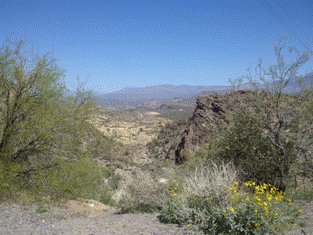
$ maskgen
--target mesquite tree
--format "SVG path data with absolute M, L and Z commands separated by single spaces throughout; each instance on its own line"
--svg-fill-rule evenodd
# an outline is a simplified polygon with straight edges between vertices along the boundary
M 34 164 L 41 167 L 44 165 L 49 166 L 52 158 L 60 156 L 67 158 L 78 154 L 82 147 L 80 136 L 82 129 L 87 122 L 93 109 L 93 103 L 90 95 L 81 89 L 78 89 L 75 97 L 68 97 L 65 92 L 65 88 L 61 82 L 63 73 L 54 60 L 47 55 L 34 57 L 33 60 L 23 52 L 23 43 L 19 43 L 12 45 L 7 45 L 0 48 L 0 163 L 5 164 L 9 167 L 13 164 L 18 164 L 22 165 L 21 170 L 28 173 L 34 169 Z
M 300 70 L 309 60 L 312 55 L 312 51 L 307 51 L 293 55 L 292 59 L 287 62 L 285 58 L 291 58 L 290 54 L 286 56 L 284 48 L 282 45 L 275 46 L 276 64 L 265 68 L 261 62 L 254 72 L 247 75 L 248 83 L 244 85 L 249 90 L 245 96 L 242 108 L 234 117 L 234 123 L 229 128 L 222 144 L 226 150 L 222 150 L 222 156 L 232 159 L 237 166 L 242 170 L 243 175 L 247 178 L 251 177 L 260 181 L 271 181 L 283 189 L 285 188 L 287 179 L 294 175 L 312 176 L 313 121 L 312 116 L 313 111 L 312 107 L 312 88 L 313 76 L 301 76 Z

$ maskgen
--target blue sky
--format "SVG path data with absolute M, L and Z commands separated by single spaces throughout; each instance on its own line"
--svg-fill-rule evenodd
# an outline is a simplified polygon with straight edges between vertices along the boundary
M 49 52 L 57 59 L 59 64 L 66 72 L 65 81 L 69 88 L 73 88 L 77 75 L 90 88 L 97 92 L 112 90 L 125 87 L 147 86 L 161 84 L 218 85 L 227 85 L 229 80 L 239 77 L 245 73 L 247 68 L 255 66 L 259 57 L 269 64 L 274 62 L 273 47 L 281 37 L 288 37 L 290 45 L 302 50 L 313 47 L 313 1 L 309 0 L 290 1 L 284 0 L 227 0 L 202 0 L 181 1 L 167 0 L 129 0 L 121 1 L 115 0 L 65 1 L 0 0 L 0 40 L 7 38 L 15 40 L 22 39 L 26 41 L 27 47 L 39 53 Z M 313 67 L 311 62 L 304 69 L 309 72 Z

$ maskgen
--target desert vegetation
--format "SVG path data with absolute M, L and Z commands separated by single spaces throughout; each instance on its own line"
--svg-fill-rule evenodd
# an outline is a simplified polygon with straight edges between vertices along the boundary
M 244 175 L 249 178 L 260 181 L 272 182 L 282 189 L 285 189 L 287 179 L 300 175 L 304 177 L 310 177 L 312 164 L 312 158 L 308 156 L 312 150 L 312 144 L 310 140 L 312 133 L 311 107 L 312 101 L 312 84 L 304 79 L 299 73 L 300 68 L 309 60 L 312 54 L 310 51 L 295 55 L 293 61 L 285 62 L 284 47 L 280 45 L 275 47 L 275 53 L 277 61 L 275 65 L 265 68 L 260 63 L 256 69 L 255 74 L 248 74 L 248 80 L 252 90 L 245 98 L 243 104 L 242 112 L 234 115 L 233 119 L 232 126 L 226 135 L 225 142 L 222 141 L 222 155 L 228 159 L 232 158 L 234 163 L 238 165 Z M 292 83 L 297 85 L 297 89 L 288 91 L 288 86 Z M 250 175 L 253 170 L 256 175 Z M 259 85 L 257 81 L 262 81 Z M 248 164 L 245 168 L 244 164 Z
M 212 105 L 213 114 L 217 113 L 219 122 L 215 126 L 206 145 L 193 156 L 188 155 L 181 166 L 184 172 L 190 172 L 180 179 L 180 187 L 168 188 L 167 199 L 161 211 L 161 220 L 165 222 L 185 224 L 191 227 L 195 226 L 206 234 L 282 234 L 284 229 L 297 223 L 295 219 L 301 212 L 286 195 L 294 198 L 293 194 L 298 194 L 300 188 L 306 185 L 309 190 L 306 194 L 311 194 L 312 179 L 312 113 L 312 84 L 301 76 L 300 70 L 310 59 L 312 52 L 297 53 L 286 56 L 286 48 L 281 45 L 275 47 L 275 52 L 277 63 L 266 68 L 260 63 L 253 73 L 247 74 L 244 86 L 241 79 L 234 87 L 234 91 L 229 91 L 236 108 L 227 112 L 223 107 L 216 104 Z M 189 133 L 196 130 L 187 128 L 187 138 L 193 139 Z M 172 137 L 171 143 L 177 146 L 179 142 Z M 162 132 L 172 134 L 169 129 Z M 208 117 L 203 117 L 210 121 L 214 119 Z M 206 115 L 204 110 L 199 117 Z M 298 84 L 292 90 L 291 85 Z M 286 57 L 294 60 L 285 61 Z M 154 145 L 160 140 L 156 139 Z
M 36 200 L 41 197 L 61 198 L 98 197 L 103 189 L 101 185 L 102 178 L 108 175 L 109 170 L 96 164 L 93 157 L 100 147 L 108 149 L 103 157 L 108 158 L 107 154 L 114 148 L 115 144 L 104 138 L 88 121 L 93 119 L 95 103 L 90 93 L 79 86 L 74 96 L 68 96 L 66 88 L 62 83 L 63 72 L 49 55 L 29 57 L 23 50 L 23 42 L 13 44 L 9 43 L 2 47 L 0 51 L 0 177 L 1 184 L 0 195 L 2 200 Z
M 206 234 L 274 234 L 282 229 L 287 223 L 294 222 L 294 218 L 301 212 L 292 205 L 292 201 L 285 198 L 284 193 L 269 184 L 259 184 L 258 182 L 250 181 L 239 183 L 235 168 L 229 164 L 221 164 L 217 165 L 213 163 L 211 166 L 197 168 L 192 175 L 186 176 L 182 188 L 171 188 L 168 193 L 168 198 L 163 208 L 162 208 L 160 217 L 163 222 L 185 223 L 190 227 L 195 226 Z
M 275 48 L 277 64 L 267 67 L 259 64 L 254 72 L 246 76 L 246 83 L 237 80 L 232 90 L 198 100 L 196 109 L 191 117 L 184 114 L 185 120 L 165 117 L 154 112 L 112 112 L 98 106 L 91 93 L 79 85 L 75 93 L 71 96 L 62 82 L 63 72 L 49 55 L 30 57 L 24 51 L 23 43 L 4 45 L 0 51 L 0 199 L 6 201 L 37 203 L 44 200 L 60 201 L 72 199 L 94 199 L 118 208 L 121 213 L 146 213 L 159 212 L 160 222 L 180 224 L 197 233 L 210 234 L 281 234 L 286 228 L 299 226 L 297 218 L 301 213 L 296 201 L 310 199 L 310 189 L 313 179 L 312 139 L 313 131 L 313 106 L 312 87 L 300 73 L 301 69 L 310 59 L 312 52 L 296 53 L 293 57 L 284 55 L 284 47 L 280 45 Z M 39 207 L 40 214 L 46 212 L 47 207 Z M 219 105 L 226 100 L 228 105 Z

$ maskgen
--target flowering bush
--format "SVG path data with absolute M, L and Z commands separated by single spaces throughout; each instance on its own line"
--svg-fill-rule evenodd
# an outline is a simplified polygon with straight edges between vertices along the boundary
M 230 231 L 233 232 L 238 232 L 246 234 L 273 234 L 281 229 L 282 224 L 292 223 L 294 219 L 300 212 L 296 207 L 292 205 L 292 201 L 287 199 L 284 193 L 280 191 L 275 187 L 269 184 L 258 184 L 252 181 L 248 181 L 239 186 L 239 182 L 235 182 L 233 186 L 229 188 L 230 194 L 231 192 L 228 208 L 224 211 L 225 215 L 225 220 L 229 223 Z
M 241 184 L 236 181 L 224 192 L 225 197 L 222 200 L 216 193 L 212 192 L 204 196 L 192 195 L 192 196 L 184 194 L 184 192 L 179 193 L 175 191 L 170 191 L 168 200 L 161 211 L 161 221 L 166 222 L 190 224 L 196 225 L 202 231 L 207 234 L 274 234 L 280 231 L 280 229 L 289 223 L 293 223 L 294 218 L 301 212 L 293 205 L 292 201 L 287 199 L 284 193 L 280 191 L 275 187 L 269 184 L 259 184 L 253 181 L 248 181 Z
M 176 223 L 180 224 L 185 222 L 188 217 L 188 212 L 186 215 L 184 208 L 186 208 L 185 202 L 183 197 L 179 196 L 177 196 L 178 192 L 177 193 L 177 188 L 174 188 L 169 190 L 169 198 L 167 199 L 165 204 L 161 211 L 161 213 L 160 220 L 165 223 Z

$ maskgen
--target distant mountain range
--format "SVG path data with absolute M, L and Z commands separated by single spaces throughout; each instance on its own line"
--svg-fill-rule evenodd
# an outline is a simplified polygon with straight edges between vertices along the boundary
M 109 93 L 99 94 L 98 97 L 100 103 L 107 105 L 134 105 L 149 101 L 155 100 L 160 101 L 167 101 L 177 99 L 189 99 L 196 98 L 202 92 L 219 92 L 225 90 L 229 88 L 228 86 L 199 86 L 181 85 L 177 86 L 173 85 L 159 85 L 157 86 L 152 86 L 140 88 L 127 88 L 117 91 Z
M 195 99 L 199 96 L 225 92 L 231 89 L 231 86 L 199 86 L 181 85 L 177 86 L 173 85 L 160 85 L 156 86 L 151 86 L 140 88 L 125 88 L 118 91 L 108 93 L 98 94 L 97 97 L 100 103 L 104 105 L 136 105 L 144 103 L 150 101 L 169 101 L 177 99 L 178 100 L 188 100 Z M 299 91 L 300 87 L 296 81 L 292 81 L 284 91 L 290 93 L 295 93 Z M 304 77 L 303 86 L 308 87 L 313 87 L 313 73 L 309 73 Z M 249 84 L 243 84 L 240 88 L 244 90 L 249 89 Z
M 285 92 L 292 93 L 296 93 L 300 91 L 301 87 L 304 88 L 313 88 L 313 72 L 311 73 L 310 73 L 305 76 L 304 75 L 303 81 L 300 88 L 300 86 L 299 84 L 296 80 L 292 80 L 288 85 L 285 90 Z

